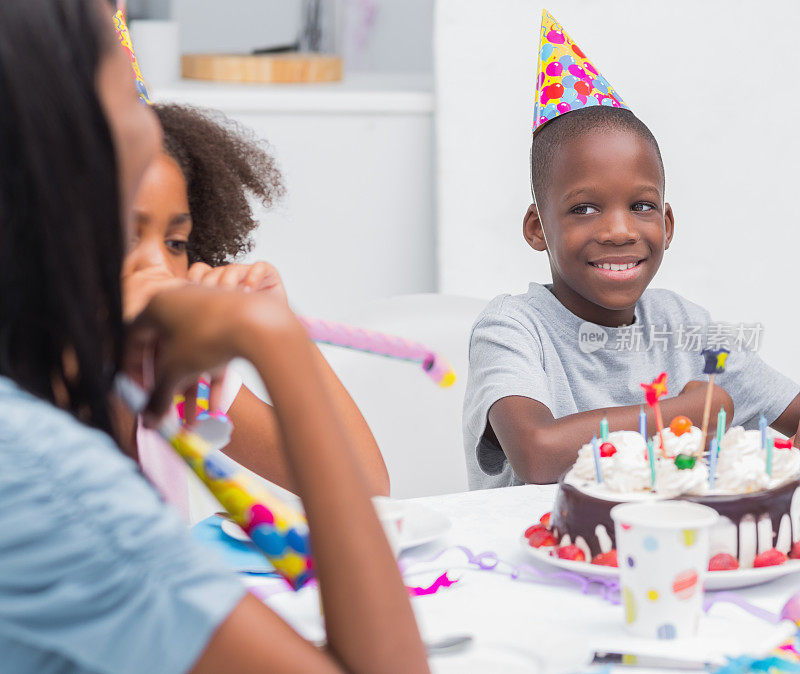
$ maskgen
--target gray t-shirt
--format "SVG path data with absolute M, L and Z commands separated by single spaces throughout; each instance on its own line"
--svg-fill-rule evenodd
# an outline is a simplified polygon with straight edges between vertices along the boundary
M 609 328 L 585 322 L 562 305 L 545 285 L 531 283 L 526 295 L 502 295 L 492 300 L 476 321 L 470 338 L 468 383 L 464 402 L 463 429 L 470 488 L 477 489 L 521 484 L 500 446 L 484 436 L 488 411 L 495 402 L 507 396 L 524 396 L 544 403 L 556 418 L 588 410 L 645 403 L 640 383 L 652 381 L 662 370 L 668 373 L 669 396 L 678 394 L 690 380 L 704 380 L 702 348 L 730 348 L 726 371 L 715 378 L 735 402 L 733 424 L 754 428 L 762 412 L 771 424 L 800 392 L 800 386 L 763 362 L 755 352 L 762 326 L 714 323 L 706 310 L 666 289 L 647 289 L 635 307 L 635 322 L 629 327 Z

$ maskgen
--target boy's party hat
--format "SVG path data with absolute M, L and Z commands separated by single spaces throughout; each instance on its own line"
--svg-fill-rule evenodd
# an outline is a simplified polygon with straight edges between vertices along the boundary
M 136 86 L 139 96 L 141 102 L 150 105 L 150 100 L 145 85 L 133 48 L 127 25 L 124 16 L 124 10 L 122 8 L 114 14 L 113 19 L 115 29 L 118 37 L 130 60 L 135 77 Z
M 544 9 L 541 28 L 533 132 L 552 119 L 568 112 L 590 106 L 603 105 L 629 109 L 622 99 L 548 11 Z

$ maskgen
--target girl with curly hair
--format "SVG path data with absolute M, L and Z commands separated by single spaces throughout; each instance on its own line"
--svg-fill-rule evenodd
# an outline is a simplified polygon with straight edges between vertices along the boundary
M 274 159 L 254 137 L 221 114 L 173 104 L 153 105 L 164 132 L 163 151 L 147 169 L 133 204 L 133 227 L 136 237 L 123 264 L 123 305 L 126 318 L 133 319 L 159 290 L 191 283 L 270 294 L 286 305 L 287 295 L 278 271 L 270 263 L 236 264 L 232 260 L 251 249 L 251 236 L 257 225 L 249 199 L 254 198 L 269 208 L 285 193 Z M 228 414 L 235 428 L 224 453 L 266 479 L 292 491 L 296 488 L 285 460 L 274 409 L 243 386 L 240 378 L 229 368 L 220 398 L 211 405 Z M 371 494 L 388 494 L 389 486 L 388 474 L 379 449 L 362 415 L 317 348 L 314 353 L 328 393 L 332 396 L 341 418 L 357 441 L 356 453 Z M 143 469 L 165 497 L 186 514 L 188 510 L 188 487 L 185 467 L 152 433 L 137 424 L 128 429 Z

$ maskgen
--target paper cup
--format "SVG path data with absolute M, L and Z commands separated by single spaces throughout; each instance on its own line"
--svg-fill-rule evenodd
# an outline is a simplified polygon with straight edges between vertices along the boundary
M 372 498 L 372 501 L 379 519 L 383 527 L 393 554 L 397 556 L 399 552 L 404 520 L 404 508 L 402 504 L 387 497 L 377 496 Z
M 717 512 L 707 506 L 681 501 L 664 501 L 652 503 L 627 503 L 616 506 L 610 511 L 615 527 L 622 598 L 626 625 L 631 633 L 643 637 L 663 639 L 685 638 L 695 635 L 701 614 L 705 575 L 709 560 L 709 529 L 718 519 Z

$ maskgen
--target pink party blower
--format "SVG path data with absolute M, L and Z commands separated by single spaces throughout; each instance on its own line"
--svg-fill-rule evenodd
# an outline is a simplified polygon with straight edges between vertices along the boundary
M 299 317 L 313 341 L 379 355 L 395 359 L 420 363 L 423 369 L 441 388 L 452 386 L 456 380 L 455 372 L 447 361 L 424 345 L 401 338 L 373 331 L 318 319 Z

